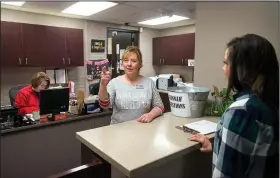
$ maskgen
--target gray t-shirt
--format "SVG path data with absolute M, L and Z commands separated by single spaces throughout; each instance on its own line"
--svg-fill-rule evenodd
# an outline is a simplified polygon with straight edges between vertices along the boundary
M 127 84 L 120 76 L 113 79 L 108 83 L 107 88 L 110 98 L 110 105 L 113 109 L 113 113 L 111 117 L 111 124 L 119 123 L 131 120 L 137 119 L 146 113 L 150 112 L 153 107 L 164 107 L 162 101 L 154 83 L 153 80 L 147 77 L 142 77 L 142 79 L 139 83 L 135 84 Z

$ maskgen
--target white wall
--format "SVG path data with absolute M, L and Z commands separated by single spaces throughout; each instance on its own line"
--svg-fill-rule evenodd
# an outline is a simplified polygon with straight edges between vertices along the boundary
M 243 35 L 249 33 L 254 33 L 262 36 L 266 38 L 274 45 L 275 49 L 279 51 L 280 44 L 279 43 L 279 33 L 278 29 L 279 21 L 279 7 L 277 2 L 197 2 L 196 21 L 196 31 L 195 60 L 195 65 L 194 80 L 196 84 L 205 86 L 213 89 L 213 85 L 217 85 L 219 87 L 226 87 L 227 82 L 221 70 L 223 63 L 224 52 L 226 44 L 234 37 Z
M 140 71 L 140 74 L 144 76 L 154 76 L 158 74 L 159 69 L 157 66 L 153 66 L 152 62 L 153 60 L 153 47 L 152 42 L 154 37 L 158 37 L 160 33 L 158 30 L 149 29 L 147 28 L 143 28 L 143 32 L 140 33 L 139 45 L 142 53 L 143 62 L 143 66 Z
M 163 36 L 179 35 L 180 34 L 195 33 L 195 25 L 186 25 L 188 26 L 183 26 L 174 28 L 170 28 L 159 31 L 161 32 L 160 35 Z

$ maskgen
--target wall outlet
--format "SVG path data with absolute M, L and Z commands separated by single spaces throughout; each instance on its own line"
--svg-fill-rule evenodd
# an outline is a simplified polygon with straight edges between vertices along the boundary
M 188 66 L 195 66 L 195 60 L 193 59 L 188 59 Z

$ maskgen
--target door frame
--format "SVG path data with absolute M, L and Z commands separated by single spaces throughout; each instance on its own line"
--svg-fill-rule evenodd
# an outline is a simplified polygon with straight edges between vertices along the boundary
M 109 33 L 112 33 L 112 31 L 122 32 L 129 33 L 135 33 L 137 36 L 137 41 L 133 41 L 137 44 L 135 45 L 139 47 L 140 37 L 140 31 L 138 30 L 136 30 L 122 29 L 111 27 L 107 27 L 107 33 L 106 38 L 107 36 L 106 41 L 107 47 L 106 52 L 106 56 L 110 63 L 110 66 L 112 66 L 112 54 L 108 54 L 108 38 L 113 36 Z

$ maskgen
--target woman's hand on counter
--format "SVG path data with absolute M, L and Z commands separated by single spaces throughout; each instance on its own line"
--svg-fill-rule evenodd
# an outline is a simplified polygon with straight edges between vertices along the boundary
M 143 114 L 140 118 L 137 119 L 138 122 L 147 123 L 149 123 L 162 114 L 162 111 L 157 107 L 155 107 L 148 113 Z
M 154 118 L 151 114 L 147 113 L 145 114 L 144 114 L 139 118 L 137 120 L 138 122 L 147 123 L 151 122 Z
M 205 135 L 199 134 L 196 134 L 192 135 L 189 139 L 189 140 L 194 141 L 200 142 L 202 145 L 203 146 L 199 149 L 203 152 L 211 152 L 212 150 L 212 145 L 210 141 Z

